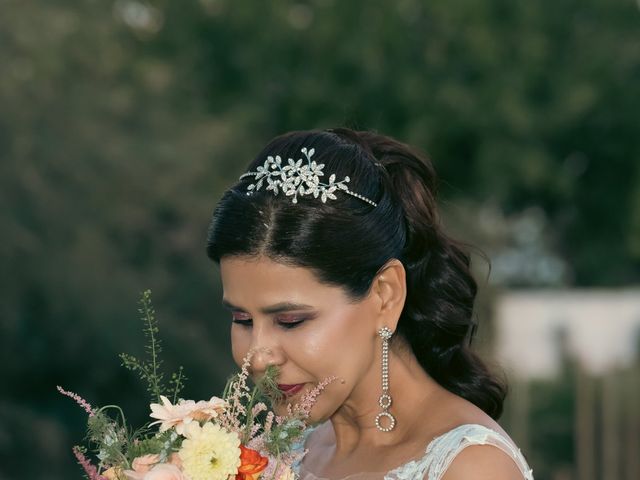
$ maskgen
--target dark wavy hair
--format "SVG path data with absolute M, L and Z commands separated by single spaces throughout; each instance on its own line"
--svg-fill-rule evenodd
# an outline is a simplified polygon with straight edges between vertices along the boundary
M 324 172 L 335 173 L 338 180 L 350 176 L 349 189 L 377 202 L 377 207 L 338 191 L 337 198 L 324 203 L 310 195 L 300 197 L 294 206 L 290 197 L 262 189 L 247 196 L 247 187 L 253 177 L 245 178 L 225 192 L 215 209 L 208 233 L 207 255 L 216 262 L 226 256 L 265 256 L 277 262 L 311 269 L 322 283 L 342 287 L 355 302 L 365 297 L 375 276 L 386 262 L 394 258 L 403 262 L 407 277 L 407 298 L 396 330 L 408 343 L 423 369 L 443 387 L 473 403 L 495 419 L 501 415 L 506 391 L 504 383 L 492 375 L 485 364 L 469 347 L 476 330 L 473 308 L 477 285 L 470 271 L 470 257 L 463 246 L 446 235 L 439 222 L 436 201 L 436 174 L 428 158 L 407 145 L 388 137 L 373 132 L 338 129 L 292 132 L 276 137 L 258 155 L 248 167 L 248 171 L 255 171 L 269 155 L 300 159 L 302 147 L 315 148 L 314 161 L 325 164 Z

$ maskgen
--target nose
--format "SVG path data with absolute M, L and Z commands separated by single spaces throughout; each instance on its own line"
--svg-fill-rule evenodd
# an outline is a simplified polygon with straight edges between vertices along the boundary
M 259 374 L 264 373 L 267 367 L 274 364 L 272 356 L 274 351 L 268 347 L 261 347 L 259 348 L 254 348 L 252 351 L 252 356 L 250 366 L 251 371 L 255 374 Z
M 275 338 L 258 329 L 254 329 L 254 337 L 251 346 L 251 353 L 250 368 L 253 374 L 263 374 L 269 365 L 281 366 L 285 360 L 284 352 L 277 342 Z

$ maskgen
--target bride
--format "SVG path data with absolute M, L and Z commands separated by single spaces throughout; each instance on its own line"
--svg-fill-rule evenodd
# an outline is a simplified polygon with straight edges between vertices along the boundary
M 410 147 L 384 135 L 340 128 L 324 131 L 293 132 L 277 137 L 263 149 L 234 186 L 225 193 L 215 210 L 208 235 L 207 255 L 220 265 L 225 305 L 231 312 L 232 352 L 237 364 L 253 348 L 252 374 L 259 377 L 269 364 L 280 367 L 279 387 L 290 404 L 326 378 L 335 377 L 312 409 L 311 420 L 315 425 L 304 440 L 308 453 L 297 467 L 300 479 L 352 479 L 533 480 L 532 474 L 523 455 L 498 423 L 506 390 L 468 346 L 475 331 L 473 312 L 476 284 L 469 270 L 469 256 L 440 226 L 436 204 L 436 176 L 430 161 Z

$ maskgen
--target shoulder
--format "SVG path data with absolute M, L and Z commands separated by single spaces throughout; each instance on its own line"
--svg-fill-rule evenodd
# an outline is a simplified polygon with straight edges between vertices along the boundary
M 486 445 L 469 445 L 457 454 L 441 479 L 443 480 L 523 480 L 523 475 L 514 460 L 503 450 L 493 445 L 484 444 Z
M 489 480 L 533 480 L 532 472 L 521 452 L 509 437 L 501 429 L 497 430 L 481 424 L 463 424 L 450 430 L 434 439 L 428 447 L 425 457 L 425 478 L 432 480 Z

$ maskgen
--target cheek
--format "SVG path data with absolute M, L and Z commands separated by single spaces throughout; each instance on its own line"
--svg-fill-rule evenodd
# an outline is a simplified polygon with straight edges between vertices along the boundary
M 324 421 L 331 417 L 350 396 L 355 386 L 360 383 L 371 367 L 371 360 L 374 353 L 374 344 L 371 340 L 370 329 L 361 317 L 352 315 L 333 316 L 321 325 L 315 326 L 293 341 L 288 349 L 289 359 L 293 361 L 311 377 L 318 382 L 329 376 L 337 377 L 336 381 L 317 397 L 317 402 L 311 410 L 310 422 L 315 423 Z
M 302 367 L 318 376 L 327 376 L 334 375 L 342 377 L 353 377 L 371 357 L 371 345 L 368 334 L 367 323 L 351 312 L 347 312 L 323 319 L 294 341 L 289 343 L 287 350 L 291 359 L 297 358 Z
M 232 355 L 236 364 L 240 367 L 249 350 L 251 341 L 251 336 L 250 329 L 243 328 L 243 327 L 235 325 L 231 327 L 231 339 Z

